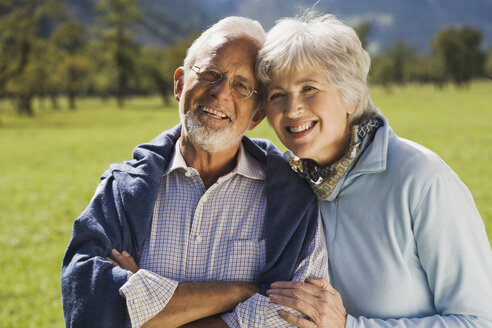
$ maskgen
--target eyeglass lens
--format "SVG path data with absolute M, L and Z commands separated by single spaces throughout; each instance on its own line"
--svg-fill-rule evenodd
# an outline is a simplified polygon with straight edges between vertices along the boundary
M 230 79 L 223 74 L 217 67 L 213 66 L 204 66 L 200 67 L 196 66 L 191 67 L 197 74 L 200 78 L 207 82 L 212 83 L 217 83 L 224 79 L 229 80 L 229 84 L 231 89 L 231 93 L 236 97 L 242 99 L 250 97 L 253 94 L 254 90 L 250 81 L 244 78 L 240 77 L 234 77 Z

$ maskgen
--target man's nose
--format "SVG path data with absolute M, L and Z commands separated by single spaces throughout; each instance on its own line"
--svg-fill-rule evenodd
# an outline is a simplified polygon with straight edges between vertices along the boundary
M 219 99 L 227 100 L 228 101 L 232 100 L 232 96 L 233 97 L 231 92 L 229 80 L 226 78 L 222 78 L 221 80 L 212 86 L 210 90 L 210 94 L 217 97 Z

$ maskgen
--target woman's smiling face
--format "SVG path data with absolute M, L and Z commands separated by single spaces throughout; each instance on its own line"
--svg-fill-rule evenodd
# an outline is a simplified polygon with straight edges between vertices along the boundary
M 348 123 L 348 114 L 352 112 L 355 108 L 346 105 L 342 100 L 339 90 L 330 84 L 322 72 L 314 68 L 308 68 L 298 72 L 283 75 L 273 81 L 268 85 L 267 102 L 267 113 L 268 119 L 282 143 L 298 157 L 314 159 L 321 166 L 329 165 L 343 157 L 349 134 Z

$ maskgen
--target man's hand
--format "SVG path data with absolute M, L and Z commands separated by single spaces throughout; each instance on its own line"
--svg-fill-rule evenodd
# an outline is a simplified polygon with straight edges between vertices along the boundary
M 276 282 L 271 285 L 271 289 L 266 292 L 271 301 L 297 310 L 309 318 L 302 318 L 284 310 L 280 310 L 279 314 L 281 318 L 298 327 L 307 328 L 321 327 L 340 328 L 345 328 L 347 314 L 340 295 L 324 278 L 318 279 L 307 279 L 305 283 L 288 281 Z
M 115 249 L 112 249 L 112 255 L 114 256 L 115 260 L 112 259 L 108 257 L 105 258 L 110 261 L 115 265 L 132 272 L 132 273 L 136 273 L 139 269 L 139 268 L 132 256 L 127 252 L 125 251 L 121 252 L 121 253 Z

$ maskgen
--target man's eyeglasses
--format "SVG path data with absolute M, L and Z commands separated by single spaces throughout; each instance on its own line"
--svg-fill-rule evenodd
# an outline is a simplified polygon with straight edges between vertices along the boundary
M 234 77 L 230 79 L 217 67 L 213 65 L 209 65 L 199 66 L 194 65 L 189 68 L 196 73 L 199 79 L 210 85 L 215 85 L 219 83 L 224 79 L 229 80 L 229 86 L 232 94 L 235 98 L 243 100 L 250 98 L 253 94 L 258 92 L 253 88 L 252 82 L 245 78 L 239 77 Z

